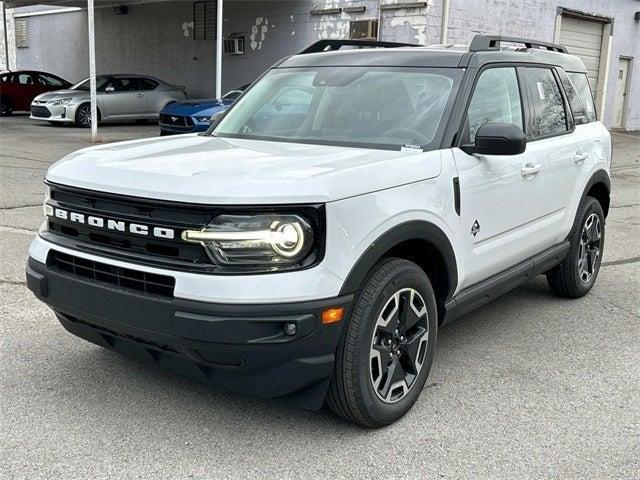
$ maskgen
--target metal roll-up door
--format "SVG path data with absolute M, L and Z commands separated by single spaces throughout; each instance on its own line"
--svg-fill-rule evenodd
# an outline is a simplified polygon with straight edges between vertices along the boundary
M 569 53 L 573 54 L 581 58 L 586 67 L 591 88 L 594 93 L 597 91 L 598 77 L 599 73 L 604 23 L 563 16 L 562 18 L 560 32 L 560 43 L 566 47 Z

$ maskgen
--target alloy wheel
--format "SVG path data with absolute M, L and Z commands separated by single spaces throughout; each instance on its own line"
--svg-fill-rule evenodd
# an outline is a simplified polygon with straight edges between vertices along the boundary
M 78 112 L 78 118 L 79 122 L 83 127 L 87 127 L 91 126 L 91 114 L 90 107 L 85 105 L 85 106 L 80 107 L 80 108 Z
M 415 384 L 425 359 L 428 343 L 428 316 L 426 304 L 419 292 L 412 288 L 404 288 L 396 292 L 386 303 L 377 319 L 372 338 L 370 353 L 370 378 L 374 390 L 379 399 L 387 403 L 394 403 L 404 398 Z
M 578 261 L 578 271 L 581 282 L 585 283 L 589 283 L 593 276 L 597 271 L 600 254 L 602 232 L 600 220 L 596 213 L 591 213 L 587 218 L 583 227 L 580 239 Z

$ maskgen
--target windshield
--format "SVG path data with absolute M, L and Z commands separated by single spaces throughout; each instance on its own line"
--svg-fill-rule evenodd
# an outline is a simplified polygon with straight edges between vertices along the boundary
M 407 146 L 426 149 L 435 144 L 443 125 L 443 115 L 454 90 L 462 75 L 462 70 L 438 68 L 360 67 L 321 67 L 317 68 L 285 68 L 272 70 L 244 95 L 210 132 L 215 136 L 318 144 L 354 146 L 371 148 L 400 149 Z
M 88 78 L 84 80 L 71 87 L 72 90 L 76 90 L 89 91 L 90 89 L 90 81 Z M 100 76 L 96 76 L 96 87 L 97 91 L 101 91 L 105 86 L 109 79 L 108 77 Z

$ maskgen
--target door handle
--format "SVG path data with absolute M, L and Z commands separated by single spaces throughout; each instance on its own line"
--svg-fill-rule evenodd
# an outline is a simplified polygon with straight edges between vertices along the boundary
M 587 154 L 581 153 L 576 153 L 573 158 L 576 165 L 581 165 L 587 158 Z
M 137 97 L 140 98 L 144 97 L 144 94 L 139 93 L 138 92 Z
M 539 164 L 527 163 L 522 167 L 521 171 L 521 175 L 526 177 L 527 176 L 539 173 L 543 167 Z

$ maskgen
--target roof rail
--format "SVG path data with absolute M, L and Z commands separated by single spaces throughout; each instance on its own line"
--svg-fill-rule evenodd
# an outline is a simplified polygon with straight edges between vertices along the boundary
M 567 53 L 567 49 L 563 46 L 556 44 L 532 40 L 514 37 L 508 37 L 496 35 L 475 35 L 470 45 L 469 51 L 496 51 L 501 49 L 501 42 L 516 43 L 524 44 L 526 48 L 539 48 L 562 53 Z
M 415 47 L 420 45 L 406 43 L 388 42 L 369 40 L 337 39 L 324 39 L 316 42 L 299 53 L 301 54 L 316 53 L 320 52 L 337 50 L 344 46 L 368 47 L 379 48 Z

